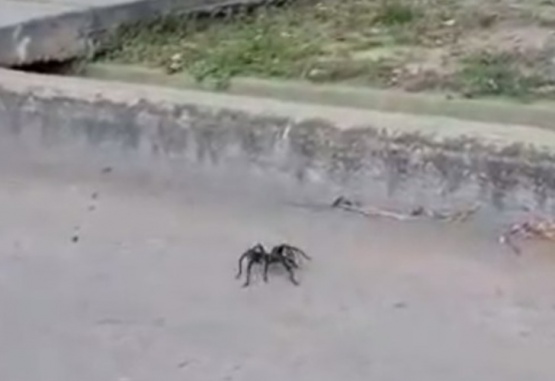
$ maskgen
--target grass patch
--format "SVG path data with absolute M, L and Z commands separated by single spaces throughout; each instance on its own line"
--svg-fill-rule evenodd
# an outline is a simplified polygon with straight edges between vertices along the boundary
M 485 52 L 466 58 L 462 63 L 462 68 L 455 74 L 455 81 L 463 93 L 469 97 L 488 96 L 496 96 L 517 98 L 525 100 L 534 97 L 538 88 L 549 85 L 550 81 L 537 74 L 533 74 L 527 73 L 519 64 L 520 60 L 512 54 L 508 53 L 491 53 Z
M 279 8 L 260 9 L 250 14 L 242 14 L 227 19 L 215 21 L 172 17 L 150 23 L 127 26 L 118 31 L 109 49 L 98 59 L 122 63 L 137 64 L 166 68 L 170 72 L 188 71 L 200 81 L 213 80 L 223 85 L 232 77 L 237 75 L 318 80 L 348 79 L 360 76 L 366 78 L 380 77 L 372 72 L 381 66 L 372 62 L 361 63 L 351 59 L 357 52 L 370 50 L 376 47 L 393 46 L 425 36 L 425 31 L 434 15 L 427 13 L 426 18 L 418 2 L 406 0 L 326 0 L 319 2 L 308 0 L 298 0 L 290 5 Z M 339 61 L 346 62 L 348 67 L 343 70 L 334 63 Z M 319 75 L 328 71 L 330 75 Z
M 118 32 L 110 49 L 100 59 L 125 63 L 137 63 L 166 68 L 171 73 L 186 70 L 200 81 L 213 80 L 219 83 L 227 82 L 232 76 L 244 74 L 269 77 L 292 78 L 303 77 L 309 68 L 309 63 L 321 54 L 320 36 L 303 26 L 303 19 L 291 9 L 280 10 L 276 15 L 270 14 L 270 10 L 263 9 L 254 14 L 237 16 L 231 19 L 214 21 L 201 19 L 192 19 L 184 20 L 179 17 L 172 17 L 146 24 L 133 25 L 122 29 Z
M 152 22 L 126 26 L 116 33 L 105 53 L 95 59 L 102 61 L 164 68 L 170 73 L 186 71 L 200 82 L 212 82 L 216 88 L 226 87 L 233 76 L 249 76 L 270 78 L 301 79 L 320 82 L 343 82 L 384 87 L 395 87 L 413 91 L 454 89 L 471 97 L 494 96 L 525 98 L 537 95 L 538 89 L 550 84 L 542 72 L 532 65 L 522 67 L 522 57 L 513 56 L 513 52 L 469 54 L 464 43 L 456 44 L 468 34 L 484 31 L 494 33 L 498 25 L 506 21 L 505 16 L 498 8 L 492 9 L 475 4 L 468 8 L 465 1 L 451 0 L 295 0 L 282 7 L 259 8 L 255 10 L 215 19 L 184 17 L 179 15 Z M 491 5 L 493 0 L 483 0 Z M 424 56 L 415 57 L 424 51 Z M 406 54 L 407 47 L 412 53 Z
M 411 23 L 420 15 L 419 9 L 412 4 L 397 0 L 382 0 L 377 10 L 376 15 L 374 20 L 378 23 L 385 25 L 399 25 Z

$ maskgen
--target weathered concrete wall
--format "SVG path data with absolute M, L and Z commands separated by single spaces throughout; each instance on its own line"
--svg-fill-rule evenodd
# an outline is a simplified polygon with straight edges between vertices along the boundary
M 187 166 L 211 166 L 259 171 L 269 176 L 284 175 L 291 179 L 406 205 L 454 206 L 471 202 L 486 203 L 500 209 L 514 210 L 524 208 L 546 212 L 553 212 L 555 197 L 555 137 L 552 132 L 519 126 L 502 126 L 513 131 L 502 138 L 487 134 L 487 129 L 501 126 L 482 125 L 483 133 L 478 135 L 475 123 L 472 136 L 465 136 L 465 126 L 473 124 L 446 118 L 437 119 L 403 115 L 390 115 L 358 110 L 297 104 L 261 99 L 124 84 L 106 83 L 83 79 L 28 75 L 0 70 L 0 130 L 2 142 L 32 149 L 88 151 L 100 155 L 117 152 L 132 160 L 149 160 Z M 430 134 L 422 120 L 443 124 L 448 134 Z M 528 136 L 530 140 L 520 144 L 510 140 L 511 136 Z M 543 148 L 534 147 L 533 139 L 542 143 Z
M 0 66 L 10 66 L 34 63 L 44 61 L 63 60 L 90 55 L 98 48 L 98 41 L 105 32 L 111 30 L 124 23 L 151 19 L 160 15 L 179 12 L 184 14 L 197 13 L 210 13 L 221 12 L 241 6 L 250 6 L 276 2 L 271 0 L 115 0 L 111 2 L 104 2 L 100 5 L 95 5 L 87 7 L 61 8 L 59 12 L 51 12 L 43 17 L 35 17 L 25 22 L 17 22 L 12 25 L 0 26 Z

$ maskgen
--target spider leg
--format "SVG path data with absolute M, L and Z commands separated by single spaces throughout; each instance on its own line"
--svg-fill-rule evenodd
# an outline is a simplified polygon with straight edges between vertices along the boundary
M 251 257 L 247 266 L 246 273 L 246 280 L 244 284 L 243 283 L 243 287 L 248 287 L 250 283 L 251 273 L 252 266 L 253 266 L 255 262 Z
M 244 259 L 250 256 L 250 251 L 247 251 L 239 258 L 238 263 L 238 272 L 236 276 L 236 279 L 238 279 L 241 277 L 242 273 L 242 264 Z
M 266 284 L 268 281 L 268 272 L 270 264 L 270 260 L 267 258 L 265 258 L 264 261 L 263 279 Z
M 251 251 L 262 253 L 266 251 L 265 250 L 264 246 L 259 243 L 257 244 L 252 248 L 251 247 Z
M 309 260 L 313 259 L 309 256 L 302 250 L 298 248 L 294 247 L 290 247 L 290 249 L 294 252 L 299 254 L 303 257 L 308 260 Z
M 289 274 L 289 278 L 292 283 L 297 286 L 300 284 L 297 281 L 294 276 L 294 272 L 293 268 L 290 263 L 290 261 L 284 260 L 281 261 L 281 262 Z
M 295 258 L 285 257 L 284 256 L 283 261 L 284 261 L 288 263 L 292 268 L 297 269 L 299 268 L 299 266 L 294 259 Z
M 510 239 L 509 238 L 506 242 L 508 246 L 512 249 L 515 254 L 519 255 L 523 252 L 522 251 L 519 246 L 518 246 Z
M 295 256 L 298 254 L 308 260 L 309 260 L 313 259 L 309 256 L 302 250 L 296 247 L 290 245 L 284 244 L 283 247 L 283 249 L 290 252 Z
M 499 241 L 503 244 L 507 245 L 516 255 L 520 255 L 521 254 L 521 250 L 519 246 L 515 243 L 513 239 L 515 235 L 515 233 L 509 232 L 507 233 L 506 233 L 501 236 Z

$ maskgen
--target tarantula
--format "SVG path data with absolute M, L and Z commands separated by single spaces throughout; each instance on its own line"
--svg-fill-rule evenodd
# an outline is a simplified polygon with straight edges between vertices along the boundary
M 264 266 L 263 271 L 263 280 L 268 283 L 268 271 L 271 264 L 280 264 L 285 268 L 289 275 L 289 279 L 294 285 L 298 285 L 298 281 L 295 279 L 294 270 L 299 268 L 300 261 L 300 257 L 310 260 L 311 258 L 303 251 L 297 248 L 287 244 L 281 244 L 274 247 L 269 253 L 261 244 L 257 244 L 241 255 L 238 262 L 238 272 L 236 276 L 237 280 L 241 277 L 243 268 L 243 261 L 247 258 L 246 280 L 242 287 L 249 287 L 252 268 L 254 264 L 259 264 Z

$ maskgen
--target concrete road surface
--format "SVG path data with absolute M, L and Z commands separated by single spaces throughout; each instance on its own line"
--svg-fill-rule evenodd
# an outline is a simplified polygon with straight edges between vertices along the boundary
M 470 226 L 372 221 L 336 211 L 311 209 L 293 205 L 295 198 L 252 183 L 248 190 L 237 184 L 229 191 L 206 179 L 192 177 L 177 186 L 149 180 L 144 176 L 122 176 L 116 171 L 62 172 L 33 166 L 1 165 L 0 177 L 0 381 L 40 381 L 266 380 L 355 381 L 550 381 L 555 379 L 555 259 L 553 247 L 529 246 L 519 258 L 497 244 L 491 232 Z M 282 272 L 274 271 L 266 285 L 257 277 L 252 287 L 243 290 L 234 278 L 237 258 L 245 248 L 259 240 L 269 244 L 285 241 L 301 246 L 314 258 L 299 275 L 301 286 L 291 286 Z

